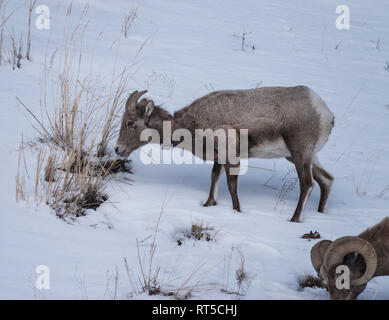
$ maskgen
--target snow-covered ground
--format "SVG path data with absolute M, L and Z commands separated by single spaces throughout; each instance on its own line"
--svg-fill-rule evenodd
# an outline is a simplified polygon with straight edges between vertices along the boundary
M 21 70 L 12 70 L 8 64 L 0 66 L 1 167 L 0 186 L 0 299 L 101 299 L 114 297 L 116 269 L 118 273 L 116 298 L 127 298 L 132 289 L 123 261 L 125 257 L 135 279 L 140 273 L 138 261 L 137 240 L 141 259 L 146 261 L 162 206 L 163 211 L 156 236 L 156 249 L 153 265 L 161 269 L 157 280 L 178 289 L 189 276 L 189 285 L 197 286 L 191 297 L 202 299 L 328 299 L 328 293 L 322 289 L 298 290 L 297 277 L 313 272 L 308 252 L 317 240 L 310 241 L 299 238 L 306 232 L 318 230 L 323 238 L 332 240 L 344 235 L 356 235 L 389 214 L 389 193 L 381 192 L 389 183 L 389 94 L 389 70 L 384 69 L 389 57 L 389 5 L 386 0 L 375 1 L 299 0 L 290 1 L 272 0 L 223 1 L 141 0 L 89 1 L 88 25 L 83 46 L 86 58 L 94 59 L 94 73 L 101 75 L 102 85 L 110 85 L 108 79 L 114 63 L 116 50 L 109 48 L 120 33 L 124 13 L 138 5 L 138 13 L 129 37 L 121 40 L 118 65 L 135 61 L 134 74 L 128 89 L 149 89 L 148 96 L 171 112 L 185 106 L 196 98 L 213 90 L 248 88 L 259 86 L 289 86 L 303 84 L 311 87 L 324 98 L 336 117 L 336 124 L 329 141 L 319 155 L 320 161 L 336 178 L 326 215 L 318 213 L 319 189 L 316 184 L 301 223 L 289 223 L 299 195 L 298 185 L 279 200 L 284 178 L 295 178 L 292 165 L 285 160 L 250 160 L 249 172 L 240 178 L 239 191 L 242 213 L 233 213 L 224 176 L 221 184 L 217 206 L 205 208 L 200 205 L 208 196 L 211 165 L 144 165 L 139 161 L 139 151 L 131 155 L 133 166 L 132 185 L 113 183 L 107 189 L 110 200 L 71 225 L 57 218 L 46 205 L 36 203 L 32 194 L 26 202 L 15 202 L 15 180 L 19 143 L 37 138 L 30 119 L 21 112 L 15 96 L 29 104 L 33 111 L 39 114 L 40 84 L 45 55 L 53 57 L 55 66 L 63 38 L 63 26 L 70 19 L 75 25 L 87 1 L 73 0 L 71 19 L 66 17 L 68 1 L 41 1 L 36 4 L 50 7 L 51 30 L 32 29 L 32 62 L 24 62 Z M 13 27 L 15 34 L 26 33 L 28 0 L 7 1 L 7 12 L 17 9 L 6 25 L 6 37 Z M 210 242 L 185 239 L 180 247 L 177 243 L 197 220 L 215 228 L 215 241 Z M 382 277 L 371 280 L 359 299 L 389 299 L 389 279 Z M 220 290 L 238 291 L 234 276 L 243 255 L 250 285 L 244 283 L 245 296 L 237 296 Z M 335 26 L 336 8 L 340 3 L 350 6 L 351 21 L 350 30 L 338 30 Z M 35 286 L 37 265 L 47 265 L 50 269 L 50 290 L 37 290 Z M 250 46 L 241 51 L 241 35 L 247 33 L 245 42 Z M 133 298 L 162 298 L 141 293 Z M 34 174 L 34 164 L 27 163 L 30 176 Z M 146 39 L 146 43 L 137 57 L 137 51 Z

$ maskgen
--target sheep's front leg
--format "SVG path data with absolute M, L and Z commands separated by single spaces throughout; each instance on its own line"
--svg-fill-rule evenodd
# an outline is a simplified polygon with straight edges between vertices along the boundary
M 218 191 L 218 185 L 221 171 L 222 165 L 215 162 L 212 170 L 211 177 L 211 185 L 208 200 L 202 205 L 205 207 L 209 206 L 213 206 L 217 204 L 215 199 L 216 199 Z

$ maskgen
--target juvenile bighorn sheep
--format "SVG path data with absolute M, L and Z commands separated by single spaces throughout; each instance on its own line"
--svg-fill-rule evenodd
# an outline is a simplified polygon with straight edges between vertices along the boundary
M 389 217 L 372 227 L 366 230 L 358 236 L 347 236 L 336 239 L 335 241 L 323 240 L 314 245 L 311 250 L 311 261 L 314 268 L 320 276 L 325 282 L 329 291 L 330 299 L 337 300 L 353 300 L 365 289 L 368 281 L 372 278 L 378 276 L 389 275 Z M 336 273 L 336 268 L 341 265 L 347 266 L 349 271 L 350 289 L 339 287 L 338 289 L 336 281 L 342 272 Z
M 152 100 L 143 99 L 138 103 L 138 99 L 148 91 L 133 92 L 127 100 L 120 131 L 115 150 L 118 155 L 129 157 L 131 152 L 147 143 L 140 140 L 141 132 L 148 127 L 159 131 L 162 144 L 163 128 L 163 121 L 171 121 L 173 130 L 185 128 L 190 131 L 192 138 L 196 136 L 196 129 L 210 129 L 214 131 L 220 129 L 248 129 L 248 157 L 267 158 L 277 158 L 284 157 L 295 164 L 300 184 L 300 198 L 291 221 L 298 222 L 313 188 L 313 178 L 317 181 L 321 190 L 321 194 L 318 211 L 325 212 L 327 202 L 333 181 L 333 177 L 321 166 L 316 156 L 317 152 L 322 149 L 327 140 L 334 125 L 334 116 L 320 97 L 310 88 L 303 86 L 294 87 L 266 87 L 247 90 L 229 90 L 212 92 L 196 100 L 189 105 L 171 115 L 160 107 L 155 106 Z M 238 175 L 231 174 L 230 167 L 239 168 L 241 163 L 233 164 L 228 161 L 224 164 L 218 163 L 217 158 L 218 150 L 215 146 L 213 159 L 205 158 L 214 161 L 211 178 L 211 186 L 208 199 L 203 206 L 216 205 L 215 197 L 219 178 L 223 165 L 226 171 L 228 188 L 232 199 L 233 209 L 240 211 L 240 206 L 237 193 Z M 192 153 L 197 156 L 195 148 L 191 148 Z M 239 135 L 235 144 L 239 146 Z M 178 144 L 173 142 L 173 146 Z

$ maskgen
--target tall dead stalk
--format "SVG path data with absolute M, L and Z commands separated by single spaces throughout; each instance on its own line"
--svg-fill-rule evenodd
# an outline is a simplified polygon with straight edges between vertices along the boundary
M 2 64 L 3 56 L 3 41 L 5 21 L 5 0 L 0 0 L 0 65 Z
M 138 8 L 136 7 L 132 9 L 131 10 L 128 14 L 127 13 L 124 17 L 122 28 L 122 33 L 124 36 L 124 38 L 127 38 L 128 36 L 134 21 L 137 16 L 137 12 Z
M 31 47 L 31 27 L 32 13 L 35 6 L 37 0 L 30 0 L 29 5 L 28 24 L 27 45 L 26 43 L 26 59 L 30 61 L 31 61 L 30 53 Z

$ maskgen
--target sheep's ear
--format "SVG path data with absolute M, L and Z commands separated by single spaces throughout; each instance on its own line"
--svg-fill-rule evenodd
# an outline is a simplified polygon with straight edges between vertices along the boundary
M 154 102 L 151 100 L 150 100 L 145 107 L 145 114 L 144 114 L 146 119 L 148 119 L 154 110 L 155 109 Z

